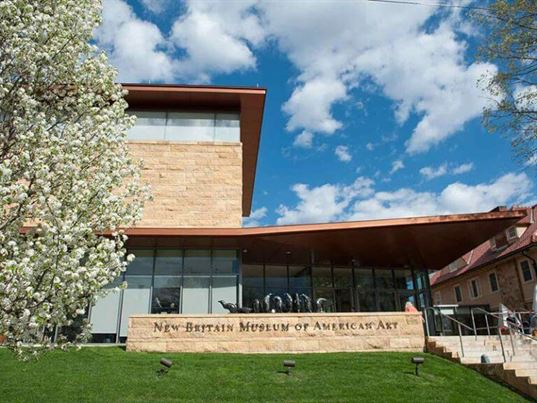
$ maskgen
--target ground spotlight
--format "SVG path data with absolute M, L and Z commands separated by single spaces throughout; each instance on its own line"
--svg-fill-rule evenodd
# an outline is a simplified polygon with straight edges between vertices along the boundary
M 423 364 L 424 362 L 424 358 L 422 357 L 412 357 L 410 362 L 416 365 L 415 370 L 416 377 L 417 376 L 419 376 L 419 365 Z
M 296 362 L 293 360 L 284 360 L 283 363 L 283 365 L 286 370 L 287 375 L 290 375 L 291 373 L 291 368 L 293 368 L 296 366 Z
M 166 374 L 171 367 L 172 367 L 173 363 L 172 361 L 166 358 L 162 358 L 160 359 L 160 363 L 163 367 L 164 368 L 160 368 L 158 372 L 158 375 L 162 375 Z

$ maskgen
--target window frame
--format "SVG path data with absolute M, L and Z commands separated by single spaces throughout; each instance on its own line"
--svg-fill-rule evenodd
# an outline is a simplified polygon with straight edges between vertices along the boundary
M 487 274 L 490 292 L 492 293 L 496 293 L 500 291 L 500 289 L 497 272 L 496 271 L 492 271 Z M 496 285 L 496 290 L 493 290 L 491 279 L 491 277 L 493 274 L 495 279 Z
M 473 300 L 480 298 L 482 296 L 480 284 L 479 279 L 478 277 L 474 277 L 470 279 L 469 278 L 468 282 L 470 298 Z M 473 291 L 473 289 L 472 282 L 475 281 L 477 286 L 476 288 L 477 292 L 477 296 L 474 296 Z
M 456 284 L 453 286 L 453 290 L 455 298 L 456 303 L 462 303 L 464 299 L 463 297 L 462 288 L 460 284 Z M 460 295 L 460 301 L 457 297 L 457 293 L 456 290 L 458 287 Z
M 519 268 L 521 276 L 521 279 L 523 283 L 528 283 L 534 280 L 534 275 L 532 271 L 532 267 L 530 262 L 528 259 L 524 259 L 519 262 Z M 530 275 L 530 277 L 527 281 L 524 277 L 524 271 L 522 267 L 523 262 L 524 263 L 527 263 L 528 267 L 528 271 Z

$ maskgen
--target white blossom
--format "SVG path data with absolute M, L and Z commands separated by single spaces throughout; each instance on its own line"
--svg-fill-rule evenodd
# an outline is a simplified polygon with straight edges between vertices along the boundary
M 2 0 L 0 6 L 0 335 L 7 337 L 7 345 L 24 357 L 25 353 L 51 347 L 49 335 L 54 328 L 72 324 L 94 301 L 103 286 L 114 280 L 125 268 L 125 235 L 118 228 L 129 227 L 141 218 L 143 204 L 147 197 L 147 189 L 141 184 L 139 165 L 129 158 L 126 142 L 126 131 L 134 122 L 126 113 L 125 91 L 115 82 L 116 72 L 109 64 L 106 56 L 91 45 L 92 33 L 100 22 L 101 2 L 96 0 Z

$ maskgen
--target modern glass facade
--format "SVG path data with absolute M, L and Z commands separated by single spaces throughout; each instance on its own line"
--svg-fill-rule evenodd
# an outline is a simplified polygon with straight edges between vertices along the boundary
M 254 299 L 262 300 L 268 293 L 282 297 L 285 293 L 306 295 L 313 299 L 326 298 L 329 302 L 325 310 L 334 312 L 373 311 L 403 311 L 406 301 L 411 301 L 420 309 L 430 304 L 428 272 L 403 268 L 360 267 L 337 265 L 298 265 L 240 264 L 239 250 L 230 249 L 179 249 L 158 247 L 129 250 L 137 256 L 121 277 L 107 287 L 108 291 L 90 310 L 90 319 L 95 342 L 113 343 L 126 340 L 128 329 L 128 317 L 133 314 L 167 314 L 171 313 L 196 314 L 227 313 L 218 301 L 222 300 L 246 307 L 252 307 Z M 125 290 L 114 290 L 123 280 L 129 285 Z
M 218 302 L 220 300 L 235 303 L 239 300 L 239 263 L 237 250 L 222 249 L 175 249 L 153 248 L 130 250 L 137 258 L 129 265 L 125 273 L 115 283 L 108 286 L 109 292 L 98 300 L 89 313 L 95 342 L 114 342 L 125 339 L 128 329 L 128 317 L 133 314 L 182 313 L 186 314 L 209 313 L 221 313 L 226 312 Z M 126 289 L 118 291 L 113 289 L 124 280 L 129 285 Z
M 176 111 L 131 111 L 128 112 L 138 117 L 134 126 L 128 131 L 128 139 L 133 140 L 156 141 L 160 140 L 173 141 L 205 141 L 212 142 L 216 141 L 227 142 L 240 142 L 240 117 L 239 113 L 198 112 Z
M 242 280 L 242 300 L 243 306 L 251 306 L 255 299 L 262 299 L 268 293 L 281 296 L 285 293 L 294 294 L 304 294 L 314 299 L 325 298 L 329 300 L 331 304 L 328 310 L 337 312 L 370 311 L 402 311 L 407 301 L 411 302 L 420 309 L 430 304 L 428 272 L 403 268 L 392 268 L 321 265 L 317 266 L 283 265 L 257 265 L 243 264 L 241 268 Z

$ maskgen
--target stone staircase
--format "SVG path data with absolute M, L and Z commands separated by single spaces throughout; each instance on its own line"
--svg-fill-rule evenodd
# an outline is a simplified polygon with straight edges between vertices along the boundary
M 493 379 L 507 384 L 525 395 L 537 400 L 537 341 L 521 336 L 513 335 L 512 340 L 509 335 L 504 335 L 501 339 L 497 336 L 462 336 L 462 350 L 459 336 L 432 336 L 427 338 L 427 351 L 470 367 Z M 487 363 L 483 362 L 482 357 L 486 359 Z

